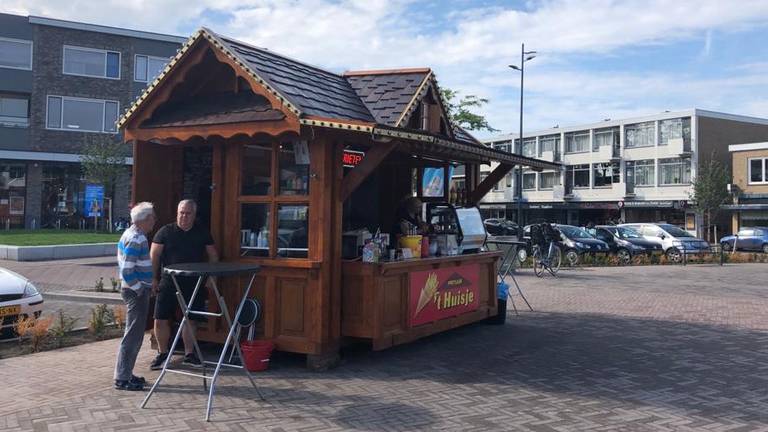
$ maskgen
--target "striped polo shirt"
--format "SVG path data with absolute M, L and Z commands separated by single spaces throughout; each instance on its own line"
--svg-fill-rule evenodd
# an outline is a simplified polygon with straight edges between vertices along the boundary
M 149 245 L 146 237 L 135 225 L 131 225 L 123 234 L 118 242 L 117 255 L 119 270 L 119 276 L 122 288 L 129 288 L 135 291 L 139 291 L 143 287 L 151 287 L 152 283 L 152 265 L 149 253 Z

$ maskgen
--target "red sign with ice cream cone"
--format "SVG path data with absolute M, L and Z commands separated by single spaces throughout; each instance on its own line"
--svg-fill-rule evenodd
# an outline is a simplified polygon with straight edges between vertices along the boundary
M 410 273 L 409 300 L 409 323 L 412 327 L 473 311 L 479 307 L 479 265 L 474 264 L 448 268 L 444 268 Z

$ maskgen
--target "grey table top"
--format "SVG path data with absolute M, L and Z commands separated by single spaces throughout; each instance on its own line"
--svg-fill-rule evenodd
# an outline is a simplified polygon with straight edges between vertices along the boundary
M 259 264 L 245 263 L 213 262 L 199 262 L 195 263 L 185 263 L 166 266 L 163 271 L 169 275 L 184 276 L 232 276 L 240 274 L 250 274 L 257 273 L 260 269 Z

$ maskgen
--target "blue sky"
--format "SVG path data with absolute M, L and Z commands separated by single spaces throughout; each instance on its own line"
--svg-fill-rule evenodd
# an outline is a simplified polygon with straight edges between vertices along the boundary
M 520 42 L 540 53 L 537 58 L 526 64 L 525 130 L 571 125 L 693 107 L 768 118 L 768 39 L 768 0 L 717 1 L 713 0 L 623 0 L 469 1 L 361 0 L 133 0 L 70 1 L 63 3 L 56 0 L 2 0 L 0 11 L 83 21 L 187 36 L 202 26 L 337 72 L 353 69 L 432 66 L 442 86 L 491 99 L 482 110 L 493 126 L 507 133 L 518 129 L 519 75 L 506 66 L 519 61 Z

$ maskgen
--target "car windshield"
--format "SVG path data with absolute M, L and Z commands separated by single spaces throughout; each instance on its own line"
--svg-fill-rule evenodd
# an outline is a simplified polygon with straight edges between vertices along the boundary
M 641 238 L 641 236 L 638 232 L 631 228 L 623 227 L 619 227 L 617 228 L 618 236 L 623 239 Z
M 562 234 L 571 239 L 576 238 L 593 238 L 593 236 L 583 229 L 577 227 L 564 225 L 560 225 L 556 227 Z
M 667 224 L 662 224 L 664 225 L 659 225 L 662 229 L 672 236 L 675 237 L 695 237 L 686 231 L 675 226 Z

